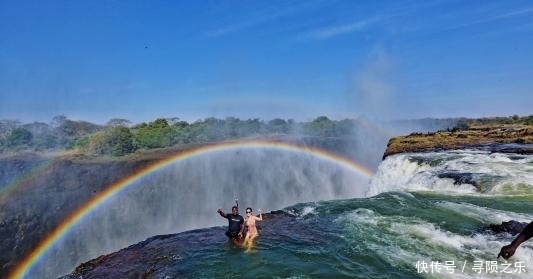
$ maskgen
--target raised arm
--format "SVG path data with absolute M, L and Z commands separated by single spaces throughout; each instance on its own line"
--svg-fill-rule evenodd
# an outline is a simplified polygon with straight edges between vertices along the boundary
M 224 218 L 227 218 L 226 212 L 225 214 L 220 208 L 219 210 L 218 208 L 217 213 L 219 213 L 220 216 Z
M 262 216 L 261 209 L 257 210 L 259 211 L 259 217 L 255 216 L 253 217 L 257 220 L 262 221 L 263 220 Z
M 508 259 L 512 256 L 513 256 L 516 250 L 519 246 L 522 243 L 526 241 L 532 237 L 533 235 L 533 222 L 532 220 L 522 231 L 511 243 L 511 244 L 505 246 L 501 248 L 501 250 L 498 255 L 498 259 L 501 255 L 504 259 Z

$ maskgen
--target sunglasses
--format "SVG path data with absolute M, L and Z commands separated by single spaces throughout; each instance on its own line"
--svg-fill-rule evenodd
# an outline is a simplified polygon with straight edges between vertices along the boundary
M 247 214 L 253 213 L 250 211 L 246 211 Z

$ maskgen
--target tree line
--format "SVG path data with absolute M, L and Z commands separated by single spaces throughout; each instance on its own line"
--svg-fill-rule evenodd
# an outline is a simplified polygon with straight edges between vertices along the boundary
M 104 125 L 99 125 L 84 121 L 77 121 L 71 120 L 64 116 L 56 116 L 51 123 L 37 122 L 26 124 L 11 120 L 0 120 L 0 153 L 27 151 L 76 150 L 89 154 L 121 156 L 145 149 L 163 148 L 178 145 L 204 143 L 250 137 L 297 134 L 299 135 L 325 137 L 345 137 L 350 135 L 358 121 L 352 119 L 338 120 L 332 120 L 325 116 L 321 116 L 309 122 L 299 122 L 277 118 L 269 121 L 264 121 L 256 118 L 244 120 L 232 117 L 221 119 L 211 117 L 191 123 L 174 118 L 159 118 L 150 122 L 132 125 L 127 119 L 112 119 Z
M 84 121 L 71 120 L 62 115 L 54 117 L 51 123 L 37 122 L 26 124 L 13 120 L 0 120 L 0 154 L 12 153 L 24 151 L 42 151 L 75 150 L 89 154 L 102 155 L 121 156 L 143 150 L 168 147 L 179 145 L 205 143 L 253 137 L 261 137 L 277 135 L 294 135 L 318 137 L 354 137 L 363 123 L 356 119 L 332 120 L 325 116 L 320 116 L 308 122 L 297 122 L 291 119 L 287 120 L 278 118 L 266 121 L 255 118 L 244 120 L 233 117 L 222 119 L 212 117 L 190 123 L 176 118 L 159 118 L 153 121 L 133 125 L 128 119 L 112 119 L 104 125 L 99 125 Z M 515 116 L 471 119 L 466 118 L 444 119 L 423 119 L 408 121 L 398 121 L 389 124 L 405 125 L 414 122 L 434 126 L 434 130 L 443 129 L 457 129 L 462 130 L 479 125 L 510 124 L 533 125 L 533 115 L 523 117 Z

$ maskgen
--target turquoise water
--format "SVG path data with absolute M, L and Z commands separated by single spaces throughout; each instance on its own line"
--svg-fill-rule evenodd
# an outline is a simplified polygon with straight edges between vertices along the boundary
M 249 161 L 233 170 L 223 169 L 232 180 L 243 168 L 248 170 L 244 177 L 260 177 L 263 183 L 248 183 L 248 188 L 240 191 L 241 207 L 258 203 L 265 211 L 282 209 L 281 213 L 268 215 L 259 225 L 260 236 L 252 250 L 247 252 L 228 243 L 224 236 L 225 220 L 215 215 L 217 199 L 231 200 L 234 193 L 228 188 L 217 190 L 211 186 L 201 191 L 207 197 L 202 200 L 201 195 L 183 197 L 172 210 L 179 211 L 177 217 L 191 215 L 191 208 L 205 218 L 205 222 L 182 226 L 182 232 L 161 240 L 147 241 L 143 256 L 137 261 L 116 259 L 115 266 L 136 268 L 149 262 L 158 268 L 147 278 L 528 278 L 533 270 L 533 243 L 525 242 L 509 261 L 495 259 L 501 247 L 514 239 L 510 234 L 492 234 L 483 229 L 487 226 L 511 220 L 526 222 L 533 220 L 533 156 L 502 154 L 470 150 L 417 154 L 404 154 L 387 157 L 365 189 L 350 190 L 350 185 L 360 185 L 360 178 L 331 166 L 302 164 L 310 158 L 302 158 L 300 163 L 292 158 L 287 162 L 301 169 L 277 167 L 275 178 L 266 166 L 256 167 Z M 95 221 L 101 229 L 105 223 L 96 214 L 76 228 L 77 232 L 92 231 L 83 226 Z M 305 186 L 312 195 L 286 206 L 277 205 L 291 200 L 283 193 L 292 192 L 292 201 L 301 193 L 306 193 Z M 141 195 L 146 204 L 151 204 L 145 187 L 131 192 L 131 197 Z M 116 200 L 121 212 L 128 210 L 128 194 Z M 162 175 L 138 183 L 163 183 Z M 161 210 L 151 211 L 149 206 L 143 206 L 143 213 L 155 215 Z M 170 172 L 174 175 L 188 166 L 179 165 Z M 155 216 L 153 221 L 145 221 L 152 226 L 163 222 Z M 204 228 L 193 232 L 189 231 L 188 226 Z M 110 218 L 111 205 L 103 216 Z M 135 228 L 124 222 L 122 228 Z M 166 191 L 165 196 L 171 196 L 173 191 Z M 82 278 L 97 278 L 87 274 Z M 139 210 L 132 216 L 141 216 Z M 255 196 L 245 201 L 245 196 Z M 146 232 L 152 236 L 159 233 Z M 60 246 L 55 252 L 65 248 Z
M 533 204 L 530 197 L 504 201 L 490 197 L 455 196 L 427 193 L 392 192 L 368 198 L 300 204 L 284 209 L 293 216 L 289 218 L 277 217 L 265 220 L 261 225 L 261 236 L 250 253 L 229 245 L 223 241 L 196 251 L 189 257 L 186 253 L 175 268 L 169 268 L 160 274 L 171 278 L 183 278 L 172 276 L 178 274 L 187 278 L 530 278 L 526 272 L 532 271 L 533 249 L 529 244 L 522 247 L 509 262 L 495 259 L 500 248 L 511 240 L 511 236 L 490 234 L 481 229 L 490 224 L 499 222 L 500 218 L 509 219 L 527 219 L 527 212 L 532 212 Z M 442 266 L 440 271 L 420 268 L 424 263 Z M 507 262 L 513 267 L 509 274 L 502 272 Z
M 507 234 L 495 235 L 483 230 L 486 226 L 512 220 L 527 222 L 533 220 L 533 198 L 531 194 L 533 177 L 533 157 L 488 153 L 476 151 L 459 151 L 421 154 L 406 154 L 388 158 L 381 166 L 373 180 L 369 192 L 382 192 L 371 197 L 300 204 L 283 209 L 295 219 L 282 224 L 266 221 L 262 224 L 263 230 L 254 252 L 248 254 L 222 247 L 219 251 L 211 251 L 194 259 L 190 264 L 189 274 L 193 277 L 290 278 L 531 278 L 529 272 L 533 272 L 533 244 L 525 243 L 509 262 L 495 259 L 502 245 L 509 244 L 513 237 Z M 476 185 L 458 183 L 448 178 L 438 178 L 439 173 L 471 173 Z M 219 259 L 221 267 L 207 263 L 212 256 Z

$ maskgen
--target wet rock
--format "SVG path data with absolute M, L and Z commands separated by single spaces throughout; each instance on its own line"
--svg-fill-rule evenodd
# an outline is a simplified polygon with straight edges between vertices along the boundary
M 450 178 L 454 180 L 454 184 L 456 185 L 465 184 L 470 184 L 477 187 L 478 183 L 476 182 L 474 174 L 470 173 L 441 173 L 437 175 L 440 178 Z
M 224 233 L 227 227 L 221 226 L 188 231 L 175 234 L 157 235 L 118 251 L 105 255 L 100 256 L 77 266 L 71 274 L 65 275 L 57 279 L 102 279 L 106 278 L 145 279 L 180 278 L 205 278 L 194 275 L 199 273 L 198 264 L 213 261 L 221 265 L 225 263 L 224 257 L 233 251 L 245 251 L 240 247 L 234 246 L 227 238 Z M 257 224 L 261 237 L 261 241 L 267 242 L 279 238 L 280 233 L 284 235 L 292 234 L 293 231 L 311 231 L 303 222 L 296 222 L 294 217 L 281 210 L 263 214 L 263 221 L 269 225 Z M 281 230 L 280 228 L 287 228 L 286 232 Z M 218 276 L 206 278 L 220 278 Z
M 500 224 L 492 224 L 485 228 L 485 229 L 494 234 L 508 233 L 512 235 L 516 235 L 520 233 L 528 224 L 527 222 L 520 222 L 513 220 L 509 220 L 511 221 L 503 222 Z

